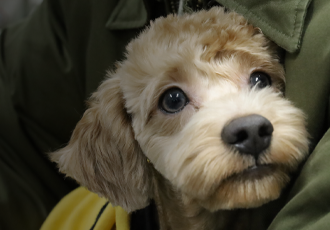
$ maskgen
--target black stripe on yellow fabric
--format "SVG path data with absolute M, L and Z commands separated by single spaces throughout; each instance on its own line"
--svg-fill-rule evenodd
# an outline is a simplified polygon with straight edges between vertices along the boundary
M 95 221 L 93 225 L 90 230 L 94 230 L 95 227 L 100 217 L 109 203 L 108 201 L 101 209 L 97 216 Z

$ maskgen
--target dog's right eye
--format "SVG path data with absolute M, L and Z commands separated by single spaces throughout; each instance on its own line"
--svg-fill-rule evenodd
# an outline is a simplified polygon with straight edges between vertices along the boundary
M 159 108 L 163 111 L 167 113 L 176 113 L 181 111 L 188 103 L 189 102 L 188 99 L 182 90 L 178 88 L 171 88 L 164 92 L 160 98 L 159 104 Z
M 268 74 L 267 74 L 263 72 L 253 72 L 250 76 L 250 83 L 251 87 L 253 87 L 255 86 L 260 89 L 264 88 L 268 86 L 271 86 L 271 79 Z

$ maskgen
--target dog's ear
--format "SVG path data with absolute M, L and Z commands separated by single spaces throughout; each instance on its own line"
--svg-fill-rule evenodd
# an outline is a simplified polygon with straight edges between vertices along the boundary
M 68 146 L 55 152 L 50 154 L 51 161 L 57 162 L 61 172 L 62 172 L 78 181 L 81 185 L 85 186 L 90 190 L 108 199 L 114 205 L 119 205 L 129 212 L 142 208 L 148 205 L 150 186 L 150 175 L 148 171 L 147 161 L 134 137 L 133 131 L 131 125 L 131 118 L 126 112 L 122 93 L 120 89 L 120 78 L 116 77 L 102 83 L 98 90 L 94 93 L 89 101 L 89 107 L 75 128 Z

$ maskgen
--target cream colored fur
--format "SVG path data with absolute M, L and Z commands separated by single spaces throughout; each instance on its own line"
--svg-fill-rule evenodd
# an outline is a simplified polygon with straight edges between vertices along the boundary
M 308 152 L 308 142 L 304 114 L 283 97 L 284 72 L 276 56 L 276 47 L 270 43 L 260 31 L 247 23 L 245 19 L 235 13 L 226 13 L 220 8 L 214 8 L 207 12 L 203 11 L 182 17 L 172 16 L 158 19 L 137 38 L 127 46 L 126 60 L 120 63 L 116 72 L 109 72 L 107 78 L 89 100 L 89 108 L 77 126 L 67 147 L 51 154 L 51 159 L 59 164 L 60 171 L 75 179 L 92 191 L 109 199 L 112 204 L 121 206 L 130 212 L 147 206 L 150 199 L 154 199 L 158 207 L 161 229 L 217 229 L 224 226 L 224 217 L 219 216 L 219 210 L 257 207 L 278 198 L 290 179 L 290 173 L 295 171 Z M 232 119 L 251 114 L 258 114 L 264 116 L 272 123 L 274 130 L 270 147 L 258 159 L 258 164 L 271 165 L 270 169 L 264 175 L 253 177 L 247 173 L 247 169 L 257 163 L 252 156 L 241 154 L 224 144 L 220 136 L 223 127 Z M 158 102 L 162 93 L 173 86 L 178 87 L 184 91 L 190 101 L 182 111 L 174 114 L 167 114 L 159 109 Z M 264 89 L 250 88 L 249 77 L 253 71 L 265 71 L 272 79 L 273 85 Z M 180 210 L 171 214 L 172 209 Z M 151 163 L 147 164 L 147 157 Z

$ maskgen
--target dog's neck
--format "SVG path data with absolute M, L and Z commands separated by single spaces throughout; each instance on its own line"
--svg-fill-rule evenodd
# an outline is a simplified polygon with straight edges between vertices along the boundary
M 251 220 L 249 210 L 243 210 L 223 211 L 211 212 L 201 207 L 195 202 L 184 202 L 181 193 L 175 190 L 168 180 L 167 180 L 154 169 L 153 170 L 153 184 L 154 198 L 156 205 L 158 214 L 160 230 L 209 230 L 221 230 L 225 229 L 238 230 L 246 230 L 251 228 L 250 222 Z

